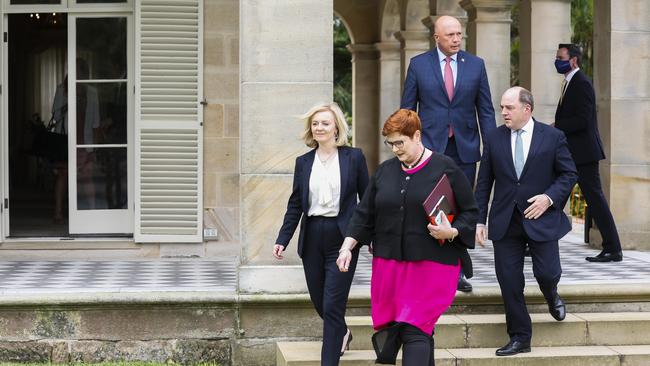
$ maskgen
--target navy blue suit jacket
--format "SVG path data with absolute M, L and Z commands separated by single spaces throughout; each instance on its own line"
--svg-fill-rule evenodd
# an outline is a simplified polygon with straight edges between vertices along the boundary
M 286 247 L 291 239 L 299 222 L 301 226 L 298 243 L 298 254 L 302 258 L 305 227 L 308 219 L 309 205 L 309 184 L 312 167 L 316 153 L 316 148 L 296 158 L 292 192 L 289 199 L 283 223 L 275 243 Z M 358 199 L 362 197 L 368 184 L 369 178 L 365 157 L 360 149 L 343 146 L 338 148 L 338 154 L 341 184 L 340 201 L 340 209 L 337 218 L 337 223 L 342 236 L 344 237 L 349 221 L 357 206 Z
M 563 210 L 562 204 L 570 193 L 577 179 L 576 168 L 569 151 L 566 139 L 562 132 L 535 120 L 530 149 L 521 176 L 517 179 L 513 160 L 511 144 L 511 130 L 503 125 L 487 134 L 480 166 L 475 194 L 479 209 L 479 223 L 486 224 L 487 210 L 490 193 L 494 184 L 494 194 L 490 211 L 488 237 L 493 241 L 502 239 L 507 231 L 515 208 L 522 213 L 531 204 L 526 201 L 536 195 L 544 193 L 550 197 L 553 203 L 542 216 L 534 220 L 523 218 L 523 227 L 528 236 L 535 241 L 553 241 L 558 240 L 571 230 L 571 226 Z
M 425 146 L 439 153 L 444 153 L 448 140 L 448 127 L 452 124 L 459 156 L 463 163 L 472 163 L 480 160 L 480 151 L 479 126 L 483 141 L 488 132 L 496 128 L 495 117 L 484 60 L 461 50 L 457 56 L 457 74 L 453 98 L 450 102 L 446 91 L 438 57 L 438 52 L 436 48 L 411 59 L 404 85 L 401 108 L 417 111 L 422 123 L 422 139 Z

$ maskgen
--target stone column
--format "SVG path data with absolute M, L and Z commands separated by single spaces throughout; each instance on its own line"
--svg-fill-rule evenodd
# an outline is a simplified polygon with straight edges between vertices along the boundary
M 520 51 L 519 71 L 520 85 L 530 90 L 535 98 L 535 109 L 534 114 L 537 119 L 547 123 L 553 122 L 561 90 L 562 75 L 556 72 L 553 63 L 557 49 L 558 43 L 571 43 L 571 0 L 522 0 L 519 13 Z
M 379 79 L 379 116 L 376 126 L 378 134 L 379 163 L 394 156 L 389 150 L 384 148 L 383 143 L 384 138 L 381 134 L 381 130 L 386 119 L 395 111 L 399 108 L 401 96 L 400 71 L 400 42 L 383 42 L 374 44 L 379 52 Z
M 295 157 L 309 150 L 299 138 L 305 126 L 296 118 L 318 102 L 332 101 L 333 79 L 333 45 L 332 24 L 333 0 L 303 0 L 295 3 L 282 0 L 250 0 L 240 2 L 240 142 L 240 172 L 242 264 L 240 268 L 239 282 L 240 292 L 302 292 L 306 290 L 300 262 L 296 253 L 297 232 L 287 249 L 283 262 L 272 258 L 271 251 L 283 218 L 292 185 Z M 318 16 L 305 16 L 305 14 L 321 14 Z
M 463 0 L 459 3 L 468 13 L 468 24 L 467 29 L 468 37 L 467 48 L 469 52 L 484 59 L 486 66 L 494 108 L 498 116 L 501 95 L 510 85 L 510 38 L 511 8 L 517 0 Z
M 599 128 L 607 159 L 600 163 L 602 183 L 612 211 L 624 249 L 650 250 L 650 64 L 650 2 L 643 0 L 629 0 L 625 1 L 603 0 L 594 3 L 594 72 Z
M 428 51 L 431 47 L 432 38 L 429 31 L 425 30 L 419 30 L 415 31 L 400 31 L 395 33 L 395 37 L 401 42 L 401 77 L 400 84 L 403 85 L 411 58 L 417 55 Z
M 378 91 L 379 77 L 379 66 L 378 53 L 374 44 L 352 44 L 347 47 L 352 55 L 352 109 L 353 145 L 363 150 L 368 166 L 372 172 L 378 163 L 378 143 L 376 137 L 376 122 L 378 118 L 379 104 L 379 95 Z

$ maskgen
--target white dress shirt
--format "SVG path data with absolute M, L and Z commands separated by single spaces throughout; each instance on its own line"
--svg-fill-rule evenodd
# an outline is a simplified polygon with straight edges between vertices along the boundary
M 458 54 L 455 54 L 449 57 L 451 57 L 450 65 L 452 70 L 454 86 L 455 88 L 457 77 L 457 58 Z M 443 77 L 443 81 L 444 81 L 446 58 L 447 56 L 443 53 L 437 48 L 436 49 L 438 53 L 438 56 L 440 63 L 441 72 Z
M 523 147 L 524 161 L 524 167 L 526 162 L 529 152 L 531 144 L 534 127 L 534 122 L 532 118 L 520 129 L 523 131 L 521 135 Z M 513 163 L 514 165 L 515 157 L 515 147 L 516 143 L 517 131 L 515 130 L 511 130 L 511 148 Z M 551 205 L 553 205 L 553 201 L 548 195 L 544 194 L 548 199 Z
M 581 69 L 578 66 L 577 68 L 572 70 L 572 71 L 565 75 L 565 79 L 567 84 L 567 87 L 575 73 Z
M 523 146 L 523 151 L 524 157 L 523 155 L 524 166 L 528 155 L 530 148 L 534 126 L 534 122 L 532 118 L 521 128 L 523 131 L 521 135 Z M 515 147 L 517 134 L 517 130 L 511 130 L 511 149 L 513 161 L 514 164 L 515 154 Z
M 309 183 L 309 205 L 308 216 L 315 216 L 336 217 L 340 209 L 340 170 L 339 166 L 338 151 L 323 164 L 316 153 L 315 156 Z

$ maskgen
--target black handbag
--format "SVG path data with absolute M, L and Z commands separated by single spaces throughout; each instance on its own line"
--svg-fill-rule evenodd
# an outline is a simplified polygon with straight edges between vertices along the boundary
M 31 149 L 28 151 L 33 155 L 49 159 L 50 161 L 57 162 L 67 161 L 68 157 L 68 138 L 67 134 L 62 134 L 55 132 L 57 122 L 56 122 L 52 116 L 46 127 L 41 123 L 32 123 L 31 125 L 33 137 Z
M 376 354 L 377 358 L 375 362 L 377 364 L 388 364 L 395 365 L 396 363 L 397 356 L 402 344 L 399 336 L 401 324 L 399 323 L 393 323 L 393 324 L 374 333 L 372 337 L 372 344 Z

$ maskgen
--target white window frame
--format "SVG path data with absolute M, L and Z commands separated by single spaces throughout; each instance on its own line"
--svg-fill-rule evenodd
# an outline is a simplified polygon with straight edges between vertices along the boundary
M 128 0 L 124 3 L 109 3 L 89 4 L 77 3 L 77 0 L 61 0 L 61 4 L 54 5 L 44 4 L 13 5 L 9 2 L 12 0 L 2 0 L 2 11 L 7 14 L 14 13 L 45 13 L 56 12 L 77 13 L 94 12 L 92 13 L 109 12 L 133 12 L 135 0 Z
M 132 13 L 111 12 L 113 13 L 95 13 L 91 14 L 81 13 L 68 14 L 68 95 L 69 101 L 76 101 L 76 43 L 70 40 L 76 39 L 76 19 L 125 17 L 127 21 L 127 92 L 131 91 L 131 97 L 127 97 L 127 203 L 126 209 L 109 209 L 77 210 L 77 158 L 76 129 L 68 127 L 68 197 L 69 229 L 71 235 L 96 234 L 132 234 L 134 230 L 134 149 L 134 99 L 132 94 L 135 76 L 134 53 L 134 17 Z M 68 108 L 68 121 L 76 121 L 76 108 Z M 93 82 L 106 82 L 111 80 L 101 80 Z M 108 145 L 97 145 L 104 148 L 109 147 Z

